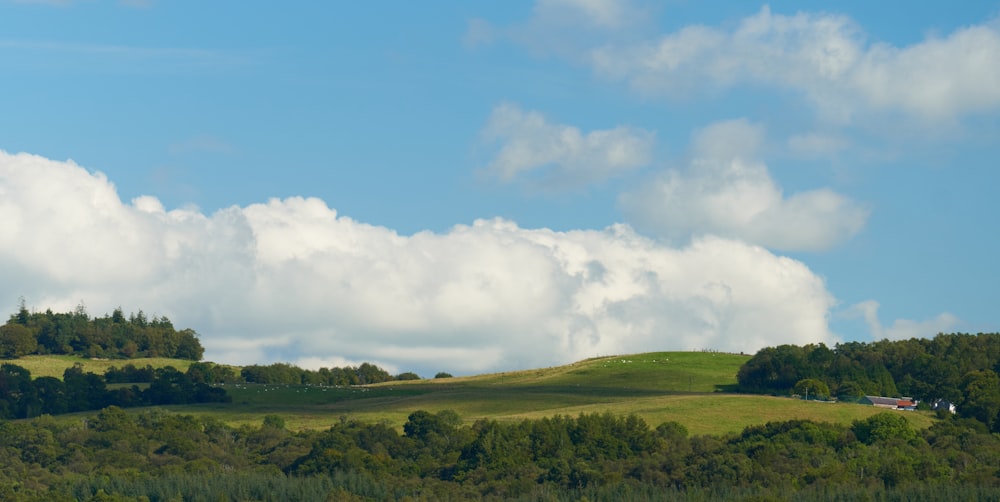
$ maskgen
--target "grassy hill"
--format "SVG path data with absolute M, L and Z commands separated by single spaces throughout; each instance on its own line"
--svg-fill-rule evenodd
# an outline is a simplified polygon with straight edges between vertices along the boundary
M 705 352 L 659 352 L 588 359 L 565 366 L 453 378 L 392 382 L 370 386 L 344 388 L 295 385 L 230 384 L 224 387 L 234 400 L 229 404 L 186 405 L 165 407 L 178 412 L 212 416 L 231 424 L 260 424 L 266 414 L 281 414 L 290 429 L 327 428 L 342 417 L 386 422 L 400 428 L 411 412 L 422 409 L 429 411 L 454 410 L 468 423 L 483 418 L 510 421 L 547 416 L 601 412 L 620 414 L 635 413 L 654 426 L 669 420 L 684 424 L 692 434 L 720 434 L 739 431 L 749 425 L 792 419 L 803 419 L 847 423 L 885 411 L 855 404 L 833 404 L 778 397 L 727 393 L 735 387 L 737 370 L 750 356 Z M 108 367 L 129 364 L 158 367 L 171 366 L 185 372 L 191 361 L 169 359 L 96 360 L 70 356 L 32 356 L 10 361 L 27 369 L 35 376 L 62 376 L 63 371 L 74 364 L 83 364 L 85 371 L 103 373 Z M 934 420 L 930 413 L 908 411 L 903 415 L 918 428 L 928 427 Z
M 446 409 L 455 410 L 467 423 L 482 418 L 510 421 L 561 414 L 575 416 L 581 413 L 608 412 L 619 414 L 636 413 L 653 426 L 666 421 L 676 421 L 685 425 L 692 434 L 719 434 L 739 431 L 749 425 L 789 419 L 805 419 L 846 423 L 886 411 L 854 404 L 831 404 L 780 397 L 732 394 L 720 392 L 735 387 L 737 370 L 749 357 L 722 353 L 663 352 L 591 359 L 560 367 L 455 378 L 385 383 L 366 387 L 346 388 L 270 385 L 227 385 L 226 389 L 234 399 L 232 404 L 178 406 L 176 410 L 196 414 L 208 414 L 230 423 L 259 424 L 266 414 L 280 414 L 291 429 L 326 428 L 343 417 L 372 421 L 382 421 L 401 427 L 410 413 L 420 409 L 434 412 Z M 920 429 L 929 426 L 934 420 L 929 413 L 907 412 L 903 415 Z
M 107 369 L 112 366 L 120 368 L 126 365 L 131 364 L 139 368 L 149 365 L 155 368 L 171 366 L 180 371 L 185 372 L 194 361 L 188 360 L 165 358 L 109 359 L 93 359 L 72 355 L 31 355 L 3 362 L 17 365 L 30 371 L 31 375 L 35 378 L 45 376 L 55 377 L 61 379 L 65 370 L 78 363 L 83 365 L 83 371 L 100 374 L 104 374 Z

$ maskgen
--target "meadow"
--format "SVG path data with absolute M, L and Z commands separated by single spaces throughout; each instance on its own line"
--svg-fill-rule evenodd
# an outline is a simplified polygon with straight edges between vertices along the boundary
M 84 372 L 104 374 L 108 368 L 113 367 L 121 368 L 130 364 L 138 368 L 143 368 L 148 365 L 157 368 L 171 366 L 182 372 L 186 372 L 188 368 L 194 361 L 181 359 L 163 358 L 109 359 L 98 359 L 86 358 L 74 355 L 29 355 L 8 361 L 30 371 L 33 378 L 47 376 L 61 379 L 65 370 L 72 367 L 76 364 L 82 365 Z
M 737 432 L 750 425 L 793 419 L 803 419 L 848 424 L 886 410 L 854 404 L 807 401 L 786 397 L 729 393 L 736 385 L 736 372 L 749 356 L 707 352 L 660 352 L 589 359 L 565 366 L 463 377 L 393 382 L 361 387 L 328 387 L 301 385 L 226 384 L 225 388 L 234 400 L 228 404 L 204 404 L 167 407 L 180 412 L 212 416 L 232 425 L 259 425 L 267 414 L 281 415 L 290 430 L 324 429 L 344 418 L 386 423 L 401 429 L 410 413 L 419 410 L 434 412 L 453 409 L 467 424 L 483 418 L 510 421 L 558 415 L 576 416 L 582 413 L 636 414 L 653 426 L 668 421 L 680 422 L 693 434 L 719 434 Z M 925 412 L 899 412 L 918 428 L 926 428 L 934 422 L 933 414 Z

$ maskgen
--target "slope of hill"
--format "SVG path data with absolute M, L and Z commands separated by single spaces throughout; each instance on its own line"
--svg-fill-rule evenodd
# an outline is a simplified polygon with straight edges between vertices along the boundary
M 116 367 L 121 368 L 130 364 L 138 368 L 149 366 L 156 368 L 171 366 L 184 373 L 194 361 L 190 360 L 166 358 L 105 359 L 86 358 L 74 355 L 31 355 L 3 361 L 27 369 L 34 378 L 48 376 L 61 379 L 65 370 L 72 367 L 76 364 L 82 364 L 84 372 L 102 374 L 110 367 Z
M 481 418 L 509 421 L 561 414 L 573 416 L 586 412 L 635 413 L 654 426 L 665 421 L 676 421 L 686 426 L 692 434 L 716 434 L 739 431 L 747 426 L 780 420 L 801 419 L 847 423 L 868 417 L 883 410 L 852 404 L 832 404 L 769 396 L 731 394 L 722 392 L 736 384 L 736 372 L 747 356 L 716 353 L 663 352 L 591 359 L 560 367 L 454 378 L 384 383 L 365 387 L 342 388 L 287 385 L 227 385 L 226 389 L 233 398 L 233 403 L 224 405 L 209 404 L 177 407 L 179 411 L 196 414 L 209 414 L 229 423 L 259 424 L 266 414 L 280 414 L 291 429 L 326 428 L 343 417 L 386 422 L 401 428 L 410 413 L 417 410 L 436 412 L 447 409 L 455 411 L 468 423 Z M 934 421 L 930 414 L 907 411 L 904 416 L 916 427 L 927 427 Z

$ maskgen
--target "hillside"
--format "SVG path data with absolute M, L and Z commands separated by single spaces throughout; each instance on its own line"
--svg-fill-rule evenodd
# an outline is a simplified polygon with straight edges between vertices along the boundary
M 213 485 L 223 494 L 256 482 L 260 490 L 299 489 L 306 480 L 318 480 L 316 500 L 345 499 L 352 493 L 376 500 L 481 498 L 510 499 L 515 492 L 539 494 L 530 500 L 550 500 L 563 490 L 600 489 L 611 495 L 593 499 L 652 499 L 645 496 L 679 488 L 694 500 L 730 499 L 806 490 L 838 490 L 846 501 L 871 490 L 928 482 L 927 489 L 950 487 L 943 499 L 954 499 L 954 482 L 970 484 L 961 499 L 993 498 L 993 492 L 977 492 L 979 486 L 994 487 L 995 469 L 988 468 L 1000 442 L 975 422 L 955 420 L 928 427 L 935 420 L 923 412 L 894 412 L 853 404 L 831 404 L 787 398 L 727 393 L 745 356 L 705 353 L 653 353 L 592 359 L 560 367 L 455 378 L 390 382 L 366 386 L 291 385 L 228 383 L 223 386 L 234 402 L 104 410 L 0 422 L 2 445 L 12 463 L 0 481 L 30 479 L 35 494 L 63 490 L 83 500 L 105 493 L 147 494 L 150 499 L 167 499 L 183 484 L 196 494 Z M 575 491 L 565 500 L 578 500 L 598 493 Z M 241 492 L 239 499 L 265 499 L 250 492 Z M 898 497 L 928 500 L 925 492 Z M 427 492 L 408 492 L 411 487 L 429 487 Z M 300 497 L 286 494 L 274 499 L 286 500 Z
M 137 367 L 151 366 L 157 368 L 171 366 L 182 372 L 186 371 L 191 364 L 196 361 L 183 359 L 161 358 L 107 359 L 100 359 L 88 358 L 72 355 L 31 355 L 4 361 L 29 370 L 34 378 L 46 376 L 61 378 L 65 370 L 72 367 L 76 364 L 81 364 L 84 372 L 103 374 L 109 367 L 116 367 L 120 368 L 130 364 Z
M 458 413 L 467 424 L 481 418 L 511 421 L 561 414 L 575 416 L 585 412 L 635 413 L 652 425 L 674 420 L 686 426 L 692 434 L 715 434 L 740 431 L 747 426 L 780 420 L 805 419 L 849 424 L 884 410 L 853 404 L 831 404 L 768 396 L 721 393 L 735 385 L 737 370 L 749 357 L 722 353 L 660 352 L 591 359 L 559 367 L 454 378 L 385 383 L 371 386 L 345 388 L 287 385 L 226 385 L 226 389 L 233 398 L 232 404 L 211 404 L 170 407 L 187 413 L 211 415 L 231 424 L 259 424 L 266 414 L 280 414 L 291 429 L 324 429 L 344 416 L 372 422 L 383 421 L 400 428 L 409 414 L 416 410 L 439 411 L 449 409 Z M 920 412 L 909 412 L 904 415 L 915 427 L 925 428 L 933 422 L 931 415 Z

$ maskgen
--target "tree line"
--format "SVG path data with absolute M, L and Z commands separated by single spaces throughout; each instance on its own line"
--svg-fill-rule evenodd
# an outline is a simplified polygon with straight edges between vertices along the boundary
M 99 409 L 109 406 L 130 407 L 211 402 L 230 402 L 231 398 L 220 384 L 244 383 L 259 384 L 296 384 L 342 386 L 360 385 L 412 378 L 409 373 L 393 376 L 378 366 L 368 363 L 357 366 L 322 368 L 316 371 L 306 370 L 284 363 L 250 366 L 241 369 L 210 362 L 194 362 L 183 372 L 169 366 L 155 369 L 152 365 L 138 366 L 131 363 L 109 367 L 103 375 L 85 371 L 79 363 L 65 370 L 62 379 L 51 377 L 33 378 L 29 370 L 11 363 L 0 364 L 0 418 L 28 418 L 46 414 L 51 415 Z
M 914 430 L 899 413 L 883 413 L 846 425 L 797 420 L 767 423 L 722 436 L 690 436 L 682 425 L 669 421 L 653 428 L 634 415 L 586 414 L 507 422 L 484 419 L 466 425 L 454 411 L 414 411 L 400 430 L 382 423 L 364 423 L 341 416 L 327 430 L 288 432 L 279 416 L 266 416 L 260 425 L 229 426 L 215 418 L 174 414 L 155 409 L 133 414 L 111 406 L 83 420 L 68 422 L 46 417 L 25 421 L 0 421 L 0 499 L 12 501 L 233 500 L 642 500 L 995 500 L 1000 496 L 996 459 L 1000 457 L 1000 438 L 977 421 L 948 417 L 925 430 Z
M 942 400 L 955 404 L 959 413 L 966 417 L 977 419 L 994 432 L 1000 431 L 1000 333 L 974 334 L 938 334 L 934 339 L 913 338 L 909 340 L 841 343 L 831 349 L 823 344 L 785 345 L 763 348 L 739 369 L 738 376 L 739 389 L 745 392 L 783 394 L 811 390 L 816 397 L 833 396 L 843 400 L 856 399 L 864 395 L 913 397 L 927 404 Z
M 149 318 L 141 311 L 126 317 L 120 307 L 109 316 L 91 318 L 82 306 L 69 313 L 54 313 L 50 310 L 40 313 L 29 312 L 22 299 L 19 309 L 0 329 L 0 359 L 14 359 L 28 355 L 69 354 L 92 358 L 125 359 L 156 357 L 201 361 L 204 351 L 194 330 L 188 329 L 176 330 L 169 319 L 163 316 Z M 247 366 L 235 371 L 231 367 L 205 362 L 195 364 L 196 380 L 209 384 L 228 383 L 301 384 L 339 386 L 364 385 L 397 380 L 413 380 L 422 378 L 411 371 L 393 375 L 372 363 L 364 362 L 357 366 L 334 367 L 309 370 L 285 363 Z M 148 374 L 152 369 L 132 368 L 132 376 L 108 375 L 109 383 L 149 382 Z M 434 378 L 448 378 L 451 374 L 440 372 Z
M 309 370 L 285 363 L 275 363 L 268 365 L 253 365 L 243 367 L 240 372 L 241 380 L 247 383 L 272 384 L 294 384 L 340 386 L 365 385 L 397 380 L 405 380 L 420 379 L 415 374 L 408 372 L 394 376 L 385 370 L 373 364 L 365 362 L 357 366 L 334 367 L 330 368 L 323 367 L 317 370 Z
M 331 367 L 322 367 L 316 370 L 308 370 L 286 363 L 279 362 L 266 365 L 252 365 L 239 368 L 210 362 L 196 362 L 189 365 L 187 372 L 195 381 L 211 384 L 245 383 L 258 384 L 343 386 L 364 385 L 393 381 L 421 379 L 417 374 L 405 372 L 394 376 L 382 368 L 371 363 L 364 362 L 357 366 Z M 154 369 L 148 365 L 144 368 L 139 368 L 130 363 L 121 368 L 113 367 L 107 369 L 105 375 L 109 382 L 146 382 Z
M 11 359 L 34 354 L 72 354 L 92 358 L 120 359 L 125 358 L 156 357 L 172 358 L 199 361 L 205 352 L 193 329 L 175 329 L 170 320 L 164 316 L 147 317 L 141 310 L 126 317 L 121 308 L 117 308 L 109 315 L 91 318 L 83 306 L 79 306 L 71 313 L 53 313 L 50 309 L 43 312 L 29 312 L 22 299 L 19 309 L 0 329 L 0 358 Z
M 172 367 L 148 369 L 148 377 L 139 379 L 136 383 L 143 383 L 143 389 L 138 385 L 109 387 L 107 378 L 99 374 L 83 371 L 83 366 L 78 364 L 65 370 L 62 379 L 47 376 L 32 378 L 29 370 L 10 363 L 0 364 L 0 419 L 28 418 L 43 415 L 52 415 L 101 409 L 108 406 L 130 407 L 211 402 L 231 402 L 230 398 L 223 388 L 214 387 L 198 380 L 190 370 L 185 374 Z M 122 375 L 115 368 L 111 368 L 112 375 Z M 114 378 L 111 383 L 118 383 Z

